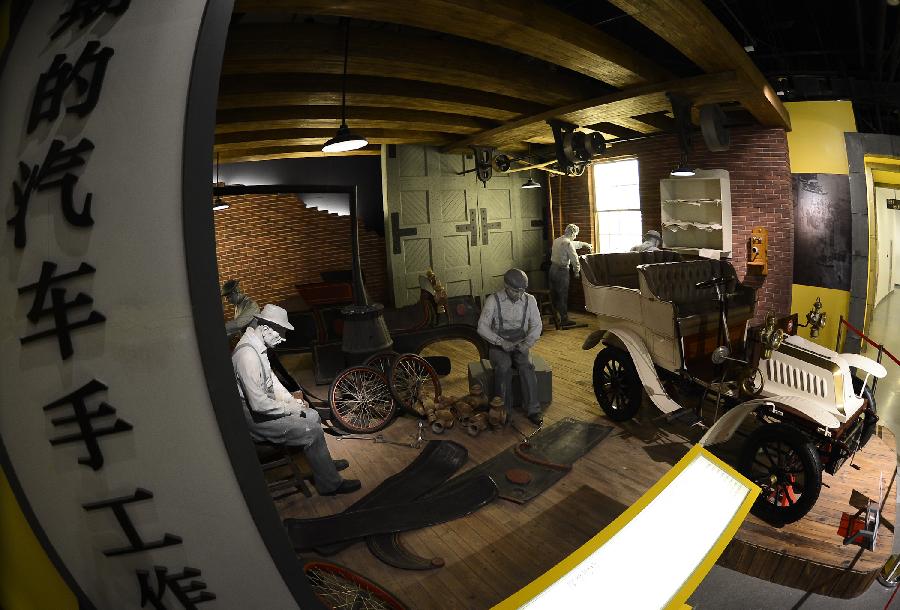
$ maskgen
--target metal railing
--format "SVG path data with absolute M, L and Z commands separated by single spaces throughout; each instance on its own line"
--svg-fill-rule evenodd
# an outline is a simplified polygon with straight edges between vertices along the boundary
M 841 315 L 839 321 L 839 325 L 835 351 L 839 352 L 842 339 L 843 326 L 846 326 L 848 329 L 856 334 L 867 343 L 878 350 L 876 361 L 880 364 L 884 355 L 886 355 L 895 363 L 900 367 L 900 359 L 885 348 L 883 344 L 877 343 L 851 324 Z M 876 388 L 878 379 L 873 377 L 872 388 L 872 393 Z

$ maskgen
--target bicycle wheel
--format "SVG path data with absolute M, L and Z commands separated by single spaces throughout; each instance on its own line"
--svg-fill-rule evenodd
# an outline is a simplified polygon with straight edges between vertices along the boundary
M 415 412 L 414 406 L 417 401 L 428 399 L 436 400 L 441 394 L 441 388 L 437 374 L 431 365 L 423 358 L 416 354 L 408 353 L 397 357 L 392 364 L 389 379 L 390 391 L 398 403 L 409 412 Z
M 397 409 L 389 389 L 386 377 L 379 371 L 371 367 L 363 366 L 355 366 L 344 370 L 335 378 L 330 388 L 328 397 L 333 419 L 342 427 L 354 433 L 368 433 L 377 431 L 385 427 L 392 419 Z
M 365 366 L 369 366 L 378 370 L 388 378 L 389 378 L 391 366 L 399 354 L 395 351 L 379 352 L 371 356 L 362 364 Z
M 371 610 L 408 610 L 407 606 L 398 600 L 394 595 L 373 582 L 347 568 L 330 562 L 318 561 L 308 561 L 302 568 L 317 598 L 330 610 L 346 609 Z

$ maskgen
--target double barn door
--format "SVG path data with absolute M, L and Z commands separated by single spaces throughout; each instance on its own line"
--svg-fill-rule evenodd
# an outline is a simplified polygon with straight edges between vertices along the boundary
M 539 269 L 547 247 L 543 235 L 543 217 L 544 189 L 520 189 L 528 177 L 526 173 L 495 174 L 484 188 L 473 172 L 461 175 L 462 171 L 473 168 L 474 160 L 461 154 L 445 154 L 433 148 L 411 145 L 399 145 L 383 151 L 382 170 L 385 176 L 386 242 L 394 300 L 397 307 L 413 303 L 419 300 L 419 276 L 432 268 L 451 297 L 465 295 L 482 296 L 501 289 L 503 275 L 508 268 L 517 267 L 527 272 L 534 287 L 546 284 Z

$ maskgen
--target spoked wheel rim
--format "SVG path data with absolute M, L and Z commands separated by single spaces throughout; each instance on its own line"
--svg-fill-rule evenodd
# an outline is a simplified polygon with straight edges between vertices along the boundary
M 358 366 L 345 369 L 334 379 L 329 394 L 329 402 L 334 418 L 343 427 L 353 432 L 366 433 L 379 430 L 388 424 L 394 415 L 396 407 L 385 376 L 379 371 L 371 367 Z
M 394 397 L 402 407 L 413 412 L 416 401 L 428 399 L 435 400 L 441 395 L 441 388 L 437 374 L 431 365 L 423 358 L 415 354 L 403 354 L 395 359 L 391 367 L 390 378 L 390 388 Z
M 788 443 L 778 440 L 766 440 L 759 444 L 748 471 L 748 478 L 761 487 L 760 499 L 776 508 L 796 507 L 807 488 L 807 484 L 805 468 L 799 453 Z
M 611 359 L 605 364 L 601 370 L 601 390 L 606 398 L 607 405 L 614 411 L 620 411 L 625 409 L 629 404 L 629 394 L 632 390 L 632 384 L 628 372 L 622 363 L 616 359 Z
M 393 351 L 388 351 L 375 354 L 371 356 L 364 362 L 364 366 L 369 366 L 381 372 L 387 379 L 389 377 L 392 364 L 399 354 Z
M 366 578 L 342 566 L 325 562 L 309 562 L 304 567 L 304 572 L 313 591 L 326 608 L 333 610 L 407 610 L 407 607 L 392 594 Z

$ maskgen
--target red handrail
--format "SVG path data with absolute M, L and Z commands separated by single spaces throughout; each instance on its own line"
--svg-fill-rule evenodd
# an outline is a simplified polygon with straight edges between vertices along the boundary
M 851 330 L 861 337 L 865 341 L 888 356 L 890 358 L 900 367 L 900 360 L 889 351 L 881 344 L 879 344 L 872 340 L 841 316 L 840 322 L 847 326 Z

